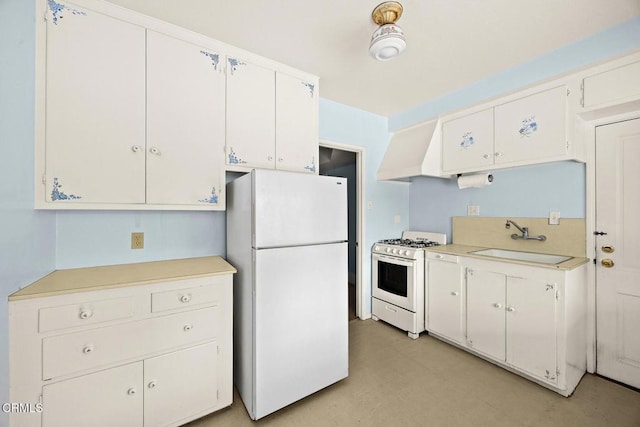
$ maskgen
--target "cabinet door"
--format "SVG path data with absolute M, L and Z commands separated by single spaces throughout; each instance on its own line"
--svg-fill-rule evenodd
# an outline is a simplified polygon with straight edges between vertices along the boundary
M 144 415 L 144 426 L 155 426 L 173 424 L 183 420 L 188 421 L 194 417 L 213 410 L 218 405 L 217 362 L 218 351 L 216 341 L 202 345 L 145 360 L 144 365 L 144 384 L 145 392 Z
M 50 2 L 47 18 L 46 66 L 46 200 L 57 203 L 145 203 L 145 30 L 141 27 L 66 3 Z
M 474 269 L 468 269 L 466 293 L 467 297 L 467 344 L 472 348 L 502 361 L 505 361 L 505 294 L 506 278 L 504 274 Z
M 92 426 L 96 427 L 103 426 L 107 427 L 118 426 L 143 426 L 143 367 L 141 362 L 114 368 L 49 385 L 43 386 L 43 404 L 42 423 L 43 427 Z
M 557 383 L 556 326 L 556 284 L 544 282 L 539 280 L 507 277 L 507 309 L 506 316 L 507 320 L 506 339 L 507 346 L 506 359 L 508 363 L 533 375 L 552 383 Z
M 222 173 L 224 161 L 225 115 L 225 94 L 224 75 L 221 71 L 223 64 L 219 53 L 172 37 L 149 30 L 147 36 L 147 174 L 146 202 L 152 204 L 178 204 L 189 205 L 200 204 L 223 205 L 220 195 L 224 182 Z
M 428 289 L 428 330 L 439 334 L 457 342 L 463 342 L 464 333 L 463 326 L 463 318 L 462 269 L 457 263 L 438 261 L 430 261 L 428 264 L 428 281 L 427 285 Z
M 504 163 L 530 160 L 536 162 L 541 159 L 561 158 L 568 153 L 568 143 L 566 139 L 566 116 L 567 94 L 565 86 L 556 88 L 495 107 L 495 145 L 496 163 Z
M 226 141 L 226 165 L 233 166 L 268 168 L 274 169 L 275 165 L 275 72 L 271 70 L 237 58 L 227 57 L 226 86 L 227 90 L 226 107 L 226 124 L 227 128 Z
M 276 73 L 276 168 L 280 169 L 313 173 L 317 173 L 318 145 L 318 91 L 316 85 L 282 73 Z
M 494 141 L 493 120 L 493 109 L 487 109 L 443 124 L 443 142 L 442 165 L 443 171 L 462 171 L 484 166 L 492 165 L 494 161 L 494 154 L 493 145 Z

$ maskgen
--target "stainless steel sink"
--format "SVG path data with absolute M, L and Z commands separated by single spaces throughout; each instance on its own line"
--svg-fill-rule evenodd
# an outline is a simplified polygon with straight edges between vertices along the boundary
M 498 249 L 484 249 L 470 253 L 498 258 L 546 264 L 558 264 L 572 258 L 571 256 L 556 255 L 537 253 L 526 252 Z

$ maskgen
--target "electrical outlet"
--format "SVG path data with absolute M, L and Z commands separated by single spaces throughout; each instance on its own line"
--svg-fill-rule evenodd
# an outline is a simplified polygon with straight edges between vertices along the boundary
M 399 224 L 401 221 L 401 216 L 399 215 L 395 215 L 394 218 L 394 223 Z
M 479 205 L 468 205 L 467 208 L 467 215 L 470 216 L 479 216 Z
M 131 249 L 143 249 L 144 247 L 144 233 L 142 232 L 132 232 L 131 235 Z
M 555 211 L 551 211 L 549 214 L 549 219 L 548 224 L 551 225 L 559 225 L 560 213 L 561 212 Z

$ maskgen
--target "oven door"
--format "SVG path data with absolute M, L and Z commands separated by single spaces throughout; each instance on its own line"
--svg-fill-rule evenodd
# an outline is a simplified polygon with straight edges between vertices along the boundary
M 378 254 L 372 254 L 372 277 L 373 297 L 395 305 L 415 313 L 416 309 L 415 301 L 416 297 L 415 288 L 416 277 L 415 273 L 416 263 L 414 260 L 409 260 Z

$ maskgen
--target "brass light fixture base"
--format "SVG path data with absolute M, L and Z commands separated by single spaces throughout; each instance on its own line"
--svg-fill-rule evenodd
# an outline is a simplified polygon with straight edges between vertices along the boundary
M 388 1 L 382 3 L 375 7 L 372 13 L 372 18 L 375 23 L 379 25 L 389 24 L 394 23 L 401 17 L 403 11 L 403 7 L 399 2 L 393 1 Z

